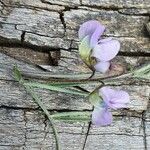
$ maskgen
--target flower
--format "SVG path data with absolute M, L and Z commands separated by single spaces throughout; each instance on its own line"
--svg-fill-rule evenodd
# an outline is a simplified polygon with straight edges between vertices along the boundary
M 79 30 L 79 37 L 80 43 L 79 48 L 79 52 L 82 59 L 87 65 L 90 69 L 98 71 L 104 73 L 109 69 L 110 65 L 110 60 L 112 60 L 118 53 L 120 49 L 120 43 L 116 40 L 114 40 L 111 38 L 102 39 L 101 37 L 104 31 L 105 31 L 105 27 L 95 20 L 91 20 L 82 24 Z
M 127 92 L 120 90 L 114 90 L 108 87 L 101 87 L 103 88 L 99 89 L 99 94 L 103 101 L 96 105 L 95 106 L 94 110 L 92 114 L 92 123 L 96 125 L 97 126 L 103 126 L 110 125 L 112 122 L 112 115 L 110 111 L 112 109 L 126 108 L 127 104 L 128 102 L 129 104 L 129 94 Z

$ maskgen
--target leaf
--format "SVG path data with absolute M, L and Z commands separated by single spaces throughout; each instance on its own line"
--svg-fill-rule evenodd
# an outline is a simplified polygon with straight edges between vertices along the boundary
M 131 76 L 144 79 L 150 79 L 150 64 L 148 64 L 146 65 L 141 68 L 134 71 L 133 70 L 133 75 Z
M 94 91 L 91 93 L 90 92 L 89 99 L 90 103 L 94 106 L 98 106 L 102 101 L 102 99 L 99 95 L 98 91 L 96 90 Z
M 49 85 L 41 83 L 35 82 L 26 82 L 23 84 L 31 87 L 35 87 L 39 88 L 46 89 L 53 91 L 61 92 L 71 94 L 83 96 L 88 96 L 88 93 L 84 92 L 80 92 L 76 90 L 73 90 L 69 89 L 56 86 Z
M 13 75 L 16 80 L 17 81 L 22 85 L 23 85 L 28 93 L 30 93 L 33 99 L 39 106 L 43 111 L 44 113 L 47 117 L 51 126 L 55 137 L 56 143 L 56 149 L 59 150 L 61 149 L 60 146 L 59 142 L 58 133 L 53 122 L 53 120 L 50 114 L 49 113 L 49 112 L 45 106 L 42 102 L 40 98 L 36 95 L 30 86 L 24 84 L 25 82 L 21 75 L 21 73 L 17 67 L 18 66 L 14 66 L 13 71 Z
M 14 65 L 13 70 L 13 77 L 14 77 L 16 81 L 20 82 L 22 79 L 21 73 L 16 65 L 15 67 Z
M 91 112 L 64 112 L 62 113 L 58 113 L 51 115 L 53 119 L 60 120 L 75 121 L 89 121 L 91 118 Z

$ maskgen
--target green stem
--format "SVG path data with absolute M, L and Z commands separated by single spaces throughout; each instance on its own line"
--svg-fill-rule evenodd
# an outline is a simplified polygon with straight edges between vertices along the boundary
M 30 93 L 32 97 L 35 101 L 40 107 L 43 111 L 47 117 L 49 121 L 53 131 L 55 137 L 56 143 L 56 149 L 59 150 L 61 149 L 59 143 L 59 141 L 58 134 L 53 122 L 53 119 L 44 105 L 39 98 L 33 91 L 30 87 L 23 84 L 26 89 L 28 93 Z

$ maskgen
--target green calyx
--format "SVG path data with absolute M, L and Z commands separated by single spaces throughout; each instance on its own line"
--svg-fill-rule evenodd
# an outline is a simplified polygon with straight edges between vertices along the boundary
M 89 98 L 89 102 L 94 106 L 98 106 L 101 102 L 102 104 L 102 99 L 99 94 L 98 90 L 97 89 L 95 90 L 94 91 L 90 93 Z
M 93 71 L 94 71 L 93 64 L 95 63 L 95 59 L 91 57 L 91 54 L 92 50 L 89 45 L 90 41 L 90 37 L 88 36 L 86 36 L 81 42 L 79 46 L 79 53 L 81 58 L 88 67 Z

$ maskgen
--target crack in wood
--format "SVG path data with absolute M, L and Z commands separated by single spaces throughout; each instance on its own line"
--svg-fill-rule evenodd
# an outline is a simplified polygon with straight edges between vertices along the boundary
M 144 120 L 145 116 L 145 110 L 142 114 L 142 124 L 144 136 L 144 140 L 143 138 L 144 142 L 145 150 L 148 150 L 147 145 L 147 138 L 145 137 L 147 137 L 145 123 L 145 118 Z
M 45 6 L 46 7 L 42 6 L 37 6 L 29 5 L 19 4 L 19 2 L 15 4 L 9 4 L 11 5 L 7 4 L 3 3 L 5 2 L 0 1 L 4 9 L 5 8 L 7 7 L 12 8 L 24 8 L 38 10 L 44 10 L 42 9 L 49 11 L 53 11 L 60 12 L 65 9 L 65 7 L 60 5 L 54 4 L 49 4 L 52 6 L 60 7 L 60 11 L 58 8 L 58 10 L 54 8 L 49 8 Z M 41 4 L 42 2 L 44 4 L 42 1 L 43 0 L 41 0 Z M 46 4 L 48 3 L 44 3 Z
M 60 19 L 63 25 L 64 29 L 64 35 L 65 37 L 66 29 L 66 24 L 64 18 L 64 13 L 62 12 L 58 14 L 60 14 Z
M 27 32 L 23 31 L 22 30 L 21 38 L 21 42 L 23 45 L 25 38 L 25 33 Z
M 85 150 L 87 140 L 90 130 L 92 123 L 90 120 L 87 130 L 87 131 L 83 145 L 83 146 L 82 150 Z
M 25 147 L 26 147 L 27 137 L 27 122 L 26 111 L 24 109 L 24 115 L 23 113 L 24 118 L 25 126 L 24 139 L 25 137 L 24 146 Z
M 149 53 L 143 52 L 122 52 L 120 51 L 118 55 L 121 56 L 135 57 L 143 56 L 144 57 L 150 57 L 150 53 L 148 52 Z

